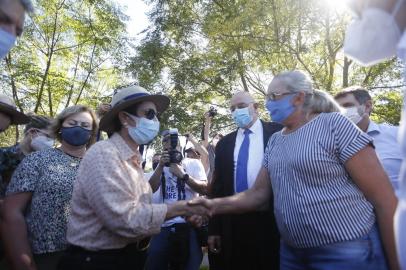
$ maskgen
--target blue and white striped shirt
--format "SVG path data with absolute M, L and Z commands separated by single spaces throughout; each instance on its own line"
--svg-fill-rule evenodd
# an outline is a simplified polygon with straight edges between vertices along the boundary
M 269 141 L 264 156 L 264 165 L 267 169 L 271 180 L 274 196 L 274 208 L 276 220 L 283 240 L 289 245 L 299 248 L 315 247 L 359 238 L 369 232 L 375 222 L 373 207 L 349 176 L 344 166 L 345 162 L 355 154 L 372 142 L 371 138 L 359 129 L 345 117 L 338 113 L 322 113 L 294 132 L 285 135 L 280 132 L 274 134 Z

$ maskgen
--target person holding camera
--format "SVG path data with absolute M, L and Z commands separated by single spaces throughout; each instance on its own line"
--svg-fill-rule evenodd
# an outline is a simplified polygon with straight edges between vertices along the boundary
M 70 216 L 67 231 L 67 239 L 69 246 L 61 260 L 59 270 L 83 269 L 81 270 L 100 269 L 139 270 L 144 269 L 146 250 L 150 236 L 159 233 L 162 224 L 167 220 L 177 216 L 191 216 L 195 214 L 207 214 L 204 207 L 196 208 L 189 207 L 186 201 L 182 201 L 171 204 L 153 204 L 151 187 L 145 179 L 141 164 L 141 157 L 138 146 L 151 142 L 158 133 L 160 125 L 156 115 L 164 111 L 169 105 L 169 98 L 163 95 L 153 95 L 138 85 L 132 85 L 128 87 L 116 90 L 111 103 L 111 108 L 103 117 L 100 122 L 100 129 L 112 135 L 106 140 L 98 142 L 90 148 L 81 162 L 73 191 Z
M 207 193 L 207 178 L 202 164 L 199 159 L 183 158 L 180 149 L 178 135 L 176 129 L 162 132 L 162 142 L 164 151 L 162 153 L 160 161 L 149 181 L 154 192 L 158 193 L 160 202 L 171 205 L 180 201 L 189 200 Z M 165 222 L 162 226 L 161 233 L 153 237 L 148 251 L 148 255 L 146 263 L 146 270 L 195 270 L 199 269 L 202 259 L 202 252 L 198 237 L 197 232 L 183 217 L 176 217 Z

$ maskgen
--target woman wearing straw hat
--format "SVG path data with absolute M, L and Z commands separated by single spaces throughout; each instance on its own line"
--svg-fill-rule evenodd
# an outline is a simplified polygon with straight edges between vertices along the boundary
M 141 157 L 138 150 L 139 145 L 147 144 L 155 138 L 159 131 L 159 122 L 156 115 L 166 110 L 169 104 L 169 98 L 162 95 L 152 95 L 143 88 L 138 86 L 131 86 L 115 92 L 111 104 L 111 110 L 104 115 L 100 123 L 100 128 L 111 135 L 108 140 L 96 143 L 86 154 L 80 166 L 78 175 L 73 194 L 72 205 L 72 211 L 68 227 L 67 237 L 70 247 L 60 263 L 60 269 L 143 269 L 146 245 L 144 240 L 150 236 L 159 232 L 162 224 L 166 219 L 181 215 L 191 215 L 195 212 L 205 215 L 205 208 L 191 209 L 184 200 L 171 205 L 159 204 L 151 204 L 152 192 L 148 182 L 143 179 L 143 172 L 141 166 Z

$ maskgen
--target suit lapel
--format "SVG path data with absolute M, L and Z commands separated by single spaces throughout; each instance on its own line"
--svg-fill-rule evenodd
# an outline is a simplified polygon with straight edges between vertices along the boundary
M 238 130 L 230 134 L 230 143 L 228 144 L 226 154 L 225 152 L 226 158 L 226 164 L 227 164 L 225 168 L 229 168 L 231 177 L 230 181 L 225 181 L 225 190 L 230 192 L 229 193 L 228 195 L 233 195 L 234 193 L 234 151 L 236 140 L 237 132 Z

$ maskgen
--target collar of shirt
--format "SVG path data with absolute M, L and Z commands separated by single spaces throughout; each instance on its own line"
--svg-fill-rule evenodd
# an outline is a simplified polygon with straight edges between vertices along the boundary
M 124 140 L 119 133 L 114 133 L 110 139 L 110 140 L 117 148 L 119 152 L 121 159 L 126 160 L 133 159 L 131 160 L 138 159 L 139 159 L 139 161 L 141 156 L 139 152 L 140 151 L 133 151 L 129 146 Z
M 258 132 L 262 132 L 261 127 L 261 122 L 259 118 L 254 122 L 254 123 L 249 129 L 253 134 L 257 134 Z M 245 129 L 243 128 L 239 128 L 238 131 L 242 136 L 243 134 Z
M 368 135 L 372 135 L 381 133 L 381 132 L 380 128 L 378 124 L 371 120 L 370 121 L 370 122 L 368 126 L 366 134 L 367 133 Z

